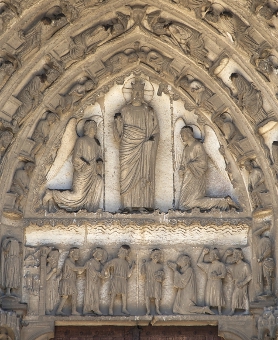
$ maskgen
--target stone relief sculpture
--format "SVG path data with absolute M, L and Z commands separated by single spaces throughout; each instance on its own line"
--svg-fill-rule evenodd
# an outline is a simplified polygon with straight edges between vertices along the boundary
M 99 248 L 94 249 L 92 253 L 92 258 L 86 262 L 84 267 L 86 270 L 86 282 L 84 299 L 84 303 L 83 314 L 88 314 L 93 312 L 98 315 L 102 315 L 102 312 L 100 310 L 100 296 L 99 298 L 100 293 L 101 281 L 104 277 L 104 273 L 102 271 L 103 264 L 107 261 L 108 254 L 103 248 L 97 247 Z
M 161 314 L 160 310 L 160 306 L 162 295 L 162 284 L 165 278 L 165 273 L 163 269 L 163 252 L 159 249 L 154 249 L 151 251 L 150 258 L 151 260 L 146 262 L 145 259 L 141 268 L 141 273 L 145 279 L 145 300 L 147 312 L 146 315 L 149 315 L 151 312 L 151 300 L 154 300 L 156 309 L 156 313 L 160 315 Z
M 238 103 L 239 107 L 245 111 L 247 115 L 248 120 L 257 128 L 265 124 L 271 120 L 277 120 L 271 116 L 264 110 L 263 105 L 263 100 L 260 91 L 255 88 L 253 84 L 249 82 L 241 75 L 237 73 L 232 73 L 230 78 L 234 87 L 237 92 Z
M 227 146 L 229 150 L 233 153 L 239 163 L 242 163 L 246 158 L 254 156 L 254 152 L 248 139 L 248 138 L 244 137 L 240 131 L 231 118 L 228 112 L 224 112 L 217 116 L 214 120 L 217 125 L 220 129 L 224 136 L 227 142 Z
M 8 0 L 4 1 L 1 1 L 0 4 L 0 34 L 3 34 L 9 26 L 14 19 L 18 17 L 20 10 L 20 6 L 18 9 L 17 7 L 14 3 Z
M 19 67 L 19 63 L 16 57 L 10 54 L 3 50 L 1 51 L 0 52 L 0 89 L 4 88 L 3 87 L 12 75 L 17 69 Z M 1 7 L 1 2 L 0 4 L 0 9 Z
M 208 306 L 200 307 L 202 306 L 197 306 L 196 285 L 196 279 L 195 274 L 191 265 L 191 258 L 187 255 L 180 255 L 176 262 L 167 261 L 169 268 L 173 269 L 174 275 L 174 279 L 173 284 L 177 291 L 173 308 L 173 313 L 180 314 L 193 314 L 198 313 L 202 314 L 206 313 L 210 314 L 214 314 Z
M 182 210 L 190 210 L 196 207 L 205 210 L 209 210 L 213 208 L 217 208 L 223 210 L 227 210 L 230 208 L 239 208 L 235 202 L 228 196 L 224 198 L 214 198 L 205 196 L 206 192 L 206 173 L 208 169 L 208 157 L 202 143 L 194 137 L 193 128 L 189 126 L 184 126 L 181 130 L 181 137 L 185 145 L 179 169 L 179 174 L 182 182 L 180 194 L 179 207 Z
M 120 113 L 115 115 L 114 120 L 114 134 L 116 139 L 119 143 L 120 155 L 120 187 L 121 203 L 123 211 L 130 212 L 134 211 L 147 212 L 154 209 L 155 173 L 156 154 L 159 138 L 159 127 L 156 114 L 153 109 L 144 102 L 144 84 L 141 78 L 136 77 L 134 83 L 132 83 L 132 89 L 131 102 L 122 108 Z
M 253 209 L 254 210 L 261 209 L 266 207 L 270 205 L 269 198 L 268 189 L 266 188 L 265 179 L 264 175 L 260 167 L 259 167 L 251 160 L 247 160 L 244 164 L 245 168 L 249 174 L 248 183 L 248 190 L 251 198 Z
M 122 245 L 118 252 L 118 257 L 111 260 L 106 263 L 103 269 L 104 276 L 107 278 L 110 277 L 110 294 L 109 315 L 113 315 L 113 309 L 114 303 L 116 296 L 121 296 L 122 302 L 122 313 L 129 314 L 127 307 L 127 279 L 131 276 L 133 271 L 135 267 L 135 262 L 129 263 L 130 246 L 126 245 Z
M 273 163 L 273 167 L 276 174 L 276 178 L 278 178 L 278 141 L 274 141 L 272 144 L 272 149 Z
M 6 151 L 8 147 L 12 141 L 14 136 L 11 130 L 6 129 L 1 131 L 1 128 L 0 130 L 0 161 L 1 161 L 6 152 Z
M 101 150 L 99 142 L 96 138 L 97 128 L 96 122 L 87 120 L 84 125 L 84 136 L 78 138 L 75 144 L 73 152 L 73 159 L 72 161 L 74 169 L 72 189 L 63 191 L 47 189 L 43 199 L 43 205 L 50 212 L 55 212 L 58 207 L 70 212 L 85 209 L 89 212 L 96 211 L 99 207 L 103 184 L 102 173 L 102 166 L 103 162 L 101 158 Z
M 268 233 L 271 226 L 270 222 L 265 222 L 263 226 L 254 231 L 254 235 L 257 239 L 256 245 L 257 251 L 257 260 L 258 264 L 257 269 L 257 290 L 258 296 L 272 296 L 272 283 L 274 275 L 275 268 L 275 264 L 272 253 L 273 249 L 272 243 L 269 237 Z
M 35 167 L 35 164 L 31 162 L 25 162 L 23 168 L 24 169 L 20 168 L 15 172 L 10 190 L 10 192 L 16 195 L 14 206 L 14 212 L 18 212 L 20 214 L 24 213 L 24 209 L 26 202 L 29 190 L 29 184 L 33 171 Z
M 236 309 L 244 309 L 243 314 L 248 315 L 250 307 L 249 300 L 248 289 L 249 283 L 252 278 L 252 274 L 251 270 L 250 265 L 243 260 L 244 256 L 241 248 L 235 248 L 233 251 L 233 261 L 234 263 L 226 265 L 227 271 L 232 277 L 234 285 L 234 289 L 232 295 L 232 307 L 230 315 L 233 315 Z
M 272 339 L 274 340 L 276 337 L 276 333 L 277 325 L 276 321 L 277 315 L 277 311 L 276 309 L 275 311 L 273 307 L 264 307 L 263 313 L 262 314 L 258 319 L 257 325 L 258 329 L 258 340 Z
M 42 103 L 44 91 L 60 76 L 62 72 L 62 68 L 60 64 L 52 57 L 49 55 L 45 58 L 45 62 L 41 69 L 37 72 L 20 92 L 17 97 L 18 100 L 22 102 L 21 106 L 17 110 L 14 119 L 21 125 L 24 118 L 31 110 L 35 110 L 38 106 L 38 105 Z
M 71 248 L 68 257 L 65 261 L 62 271 L 62 278 L 60 282 L 59 291 L 61 297 L 59 305 L 57 310 L 56 315 L 66 315 L 62 311 L 65 304 L 69 297 L 71 297 L 71 302 L 72 310 L 71 315 L 81 315 L 77 310 L 77 274 L 81 274 L 85 269 L 85 267 L 78 266 L 74 263 L 79 260 L 80 252 L 78 248 Z
M 19 36 L 23 42 L 18 51 L 18 55 L 23 59 L 32 52 L 34 53 L 38 51 L 41 46 L 48 40 L 59 30 L 63 27 L 68 24 L 67 19 L 59 6 L 54 6 L 45 13 L 42 19 L 38 22 L 34 22 L 32 26 L 26 29 L 19 31 Z
M 95 89 L 97 85 L 97 79 L 92 79 L 87 76 L 84 76 L 80 78 L 68 89 L 66 93 L 62 94 L 60 94 L 60 98 L 59 103 L 55 110 L 60 115 L 64 113 L 76 110 L 77 106 L 80 102 L 85 96 L 87 94 L 91 91 Z
M 207 0 L 171 0 L 171 2 L 173 2 L 181 6 L 189 9 L 190 10 L 195 12 L 196 18 L 201 18 L 202 16 L 203 11 L 207 9 L 211 3 Z
M 205 295 L 205 305 L 209 307 L 213 307 L 217 306 L 219 315 L 222 315 L 221 309 L 225 304 L 223 292 L 222 282 L 225 277 L 227 272 L 224 264 L 220 261 L 220 257 L 219 252 L 217 248 L 210 249 L 208 248 L 204 248 L 199 258 L 197 263 L 198 267 L 202 269 L 207 275 L 207 281 Z M 205 262 L 204 257 L 209 253 L 209 259 L 210 263 Z
M 51 130 L 57 121 L 58 120 L 58 116 L 54 113 L 51 112 L 47 112 L 46 118 L 39 121 L 32 136 L 33 141 L 34 140 L 35 144 L 31 152 L 31 156 L 34 158 L 40 150 L 47 142 L 48 141 Z
M 51 314 L 52 312 L 57 306 L 59 302 L 59 276 L 57 276 L 58 272 L 59 251 L 57 249 L 53 249 L 48 255 L 47 257 L 46 274 L 46 292 L 45 290 L 46 297 L 45 301 L 46 305 L 45 307 L 46 311 L 46 314 Z
M 16 290 L 20 287 L 21 281 L 21 263 L 22 247 L 19 241 L 12 237 L 7 237 L 3 239 L 1 246 L 1 286 L 4 288 L 6 296 L 13 294 L 12 290 Z

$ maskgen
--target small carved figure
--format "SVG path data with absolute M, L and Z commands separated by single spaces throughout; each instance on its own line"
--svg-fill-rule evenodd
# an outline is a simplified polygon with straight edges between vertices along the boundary
M 243 314 L 249 314 L 249 306 L 248 285 L 252 278 L 252 275 L 250 265 L 244 261 L 243 262 L 244 256 L 241 248 L 237 248 L 233 250 L 233 259 L 234 263 L 226 266 L 227 272 L 231 274 L 234 284 L 234 288 L 232 296 L 232 309 L 229 315 L 233 315 L 236 309 L 243 309 L 245 310 Z
M 59 256 L 59 252 L 57 249 L 53 249 L 48 255 L 47 257 L 46 274 L 46 301 L 45 299 L 46 305 L 46 314 L 51 314 L 57 305 L 59 301 L 59 277 L 57 276 L 58 266 Z
M 250 9 L 252 13 L 254 13 L 258 12 L 258 10 L 264 6 L 268 1 L 269 0 L 249 0 L 250 4 Z
M 199 63 L 207 68 L 211 66 L 212 62 L 208 59 L 208 51 L 205 47 L 205 43 L 201 33 L 187 26 L 174 23 L 169 25 L 168 29 L 173 40 L 173 43 L 177 45 L 178 44 L 184 52 L 186 54 L 188 54 L 194 58 Z
M 95 121 L 86 121 L 84 125 L 84 136 L 78 138 L 75 144 L 73 152 L 73 161 L 72 161 L 74 169 L 72 189 L 63 191 L 55 190 L 47 190 L 43 199 L 43 204 L 51 212 L 55 212 L 57 206 L 68 211 L 78 211 L 81 209 L 86 209 L 89 213 L 98 210 L 103 185 L 102 172 L 102 166 L 101 151 L 99 142 L 96 138 L 97 129 L 97 125 Z
M 129 212 L 136 210 L 143 212 L 154 209 L 155 175 L 155 171 L 156 155 L 159 138 L 159 127 L 157 117 L 153 109 L 144 102 L 144 84 L 141 78 L 136 77 L 134 83 L 132 83 L 132 91 L 131 102 L 122 108 L 120 113 L 115 115 L 114 124 L 114 134 L 116 139 L 120 144 L 120 189 L 122 209 Z
M 188 8 L 190 10 L 194 11 L 197 18 L 201 18 L 204 9 L 209 8 L 211 2 L 207 0 L 172 0 L 172 2 L 179 4 L 184 7 Z
M 70 22 L 72 22 L 76 19 L 78 18 L 79 14 L 79 10 L 73 5 L 72 5 L 70 1 L 66 0 L 60 0 L 60 6 L 63 12 Z
M 29 189 L 29 184 L 31 177 L 32 174 L 35 167 L 34 163 L 30 162 L 25 163 L 25 164 L 23 169 L 19 169 L 15 172 L 10 190 L 11 193 L 17 194 L 17 196 L 15 200 L 14 208 L 16 211 L 23 212 L 27 198 Z
M 264 307 L 264 311 L 262 315 L 259 317 L 258 322 L 258 340 L 272 339 L 272 340 L 276 339 L 276 329 L 277 329 L 275 316 L 274 316 L 272 307 Z M 264 336 L 268 335 L 267 338 Z
M 257 278 L 258 294 L 261 295 L 272 296 L 272 282 L 274 274 L 275 265 L 272 253 L 272 243 L 268 235 L 264 234 L 270 230 L 271 224 L 267 221 L 264 225 L 254 232 L 254 234 L 257 238 L 257 253 L 258 271 Z
M 35 142 L 35 144 L 31 152 L 33 158 L 34 157 L 35 157 L 37 153 L 38 153 L 42 146 L 46 144 L 49 138 L 50 133 L 52 128 L 53 128 L 53 124 L 55 124 L 58 119 L 57 115 L 51 112 L 48 112 L 45 119 L 40 120 L 38 123 L 32 136 L 32 138 Z
M 141 274 L 145 277 L 145 300 L 147 312 L 146 315 L 150 315 L 150 303 L 153 298 L 154 300 L 157 314 L 161 314 L 160 310 L 160 306 L 162 295 L 162 284 L 165 278 L 165 274 L 164 272 L 162 263 L 163 259 L 163 255 L 161 249 L 153 249 L 150 256 L 151 260 L 143 263 L 141 270 Z
M 84 303 L 83 314 L 86 314 L 92 312 L 98 315 L 102 315 L 102 312 L 100 310 L 100 297 L 99 299 L 100 291 L 101 281 L 104 277 L 102 270 L 102 265 L 106 262 L 107 258 L 107 253 L 104 249 L 98 247 L 98 248 L 94 249 L 92 253 L 92 258 L 86 262 L 85 266 L 86 272 L 86 283 L 84 299 Z
M 181 129 L 181 137 L 185 145 L 180 166 L 179 173 L 182 179 L 179 205 L 180 209 L 187 210 L 197 207 L 204 210 L 208 210 L 214 208 L 218 208 L 222 210 L 226 210 L 230 207 L 238 208 L 238 207 L 229 196 L 222 198 L 213 198 L 205 196 L 206 186 L 206 173 L 208 169 L 208 157 L 202 143 L 194 137 L 192 127 L 186 126 Z
M 62 278 L 60 282 L 60 287 L 59 287 L 61 298 L 60 303 L 57 310 L 56 315 L 66 315 L 62 311 L 64 305 L 69 297 L 71 297 L 72 315 L 81 315 L 76 309 L 77 305 L 77 273 L 80 274 L 86 269 L 82 266 L 78 266 L 74 263 L 79 260 L 80 252 L 78 248 L 71 248 L 68 257 L 65 261 L 62 272 Z
M 252 55 L 257 52 L 260 46 L 250 35 L 248 30 L 249 26 L 244 23 L 238 16 L 231 12 L 227 11 L 223 11 L 219 16 L 221 28 L 225 33 L 230 35 L 235 43 L 245 51 L 248 51 Z
M 16 70 L 18 68 L 19 64 L 18 60 L 12 55 L 9 54 L 5 51 L 1 51 L 0 54 L 0 89 L 4 86 L 11 76 Z M 1 7 L 1 2 L 0 5 Z M 1 12 L 1 8 L 0 10 Z
M 17 8 L 14 6 L 12 2 L 8 0 L 4 1 L 0 1 L 0 34 L 3 34 L 10 24 L 11 21 L 19 15 Z
M 2 159 L 5 154 L 8 147 L 12 141 L 13 139 L 13 133 L 9 130 L 2 130 L 4 131 L 0 131 L 0 160 L 2 160 Z
M 72 86 L 70 88 L 64 95 L 60 94 L 61 98 L 60 99 L 59 104 L 56 109 L 56 113 L 60 114 L 74 110 L 80 101 L 84 98 L 86 94 L 95 89 L 97 84 L 97 80 L 95 79 L 91 79 L 86 76 L 85 76 L 81 78 Z
M 217 306 L 219 315 L 221 315 L 221 309 L 225 304 L 222 285 L 222 281 L 225 277 L 227 272 L 224 264 L 220 261 L 220 257 L 218 249 L 216 248 L 209 250 L 208 248 L 204 248 L 198 260 L 197 264 L 207 275 L 207 281 L 205 295 L 205 305 L 209 307 L 213 306 Z M 209 253 L 209 260 L 211 263 L 204 262 L 204 257 Z
M 196 304 L 197 299 L 196 294 L 196 281 L 195 274 L 191 265 L 191 261 L 189 256 L 185 255 L 180 255 L 176 263 L 168 261 L 168 266 L 173 270 L 174 274 L 174 286 L 177 290 L 177 292 L 173 308 L 173 313 L 182 314 L 189 314 L 198 313 L 202 314 L 206 313 L 210 314 L 214 314 L 208 306 L 201 307 Z
M 113 308 L 115 299 L 117 295 L 121 296 L 122 300 L 122 313 L 129 314 L 127 307 L 127 279 L 131 276 L 133 271 L 135 267 L 135 262 L 129 263 L 130 246 L 126 245 L 122 245 L 119 250 L 118 257 L 111 260 L 104 265 L 103 271 L 105 278 L 110 277 L 111 286 L 110 287 L 110 294 L 109 315 L 113 315 Z
M 259 90 L 255 89 L 254 85 L 246 80 L 243 76 L 237 73 L 233 73 L 230 78 L 237 92 L 238 100 L 238 104 L 240 108 L 245 110 L 248 115 L 248 119 L 257 127 L 264 124 L 268 118 L 268 113 L 264 110 L 263 105 L 263 101 L 262 96 Z
M 21 277 L 21 257 L 22 251 L 21 244 L 16 239 L 11 237 L 7 237 L 2 241 L 1 250 L 1 285 L 6 291 L 7 296 L 11 295 L 11 289 L 17 289 L 20 287 Z
M 264 208 L 267 204 L 266 197 L 266 193 L 268 193 L 268 189 L 266 188 L 264 175 L 261 169 L 257 166 L 256 166 L 252 160 L 247 160 L 244 164 L 246 170 L 247 170 L 249 174 L 248 185 L 248 189 L 251 199 L 253 207 L 253 210 Z
M 60 7 L 58 6 L 54 6 L 47 11 L 44 16 L 39 22 L 35 21 L 33 25 L 29 28 L 27 30 L 23 30 L 19 31 L 19 36 L 24 42 L 19 49 L 18 54 L 24 59 L 30 52 L 39 50 L 43 43 L 50 39 L 55 33 L 63 27 L 68 24 L 67 20 Z

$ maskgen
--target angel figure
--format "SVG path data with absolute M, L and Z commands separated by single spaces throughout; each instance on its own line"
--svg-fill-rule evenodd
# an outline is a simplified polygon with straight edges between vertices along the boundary
M 93 312 L 98 315 L 102 315 L 102 312 L 100 310 L 100 297 L 99 299 L 100 291 L 101 279 L 104 278 L 102 271 L 102 265 L 106 262 L 107 258 L 107 252 L 103 249 L 98 247 L 92 251 L 92 258 L 86 262 L 85 266 L 86 272 L 86 283 L 84 299 L 84 303 L 83 314 L 87 314 L 88 313 Z
M 57 207 L 70 212 L 78 211 L 85 208 L 89 213 L 95 211 L 99 208 L 99 204 L 102 191 L 103 182 L 102 175 L 102 166 L 103 162 L 100 157 L 101 155 L 100 142 L 95 138 L 97 131 L 97 122 L 89 120 L 84 123 L 84 136 L 77 139 L 73 150 L 73 157 L 72 161 L 74 170 L 73 175 L 72 189 L 63 191 L 57 190 L 51 190 L 47 189 L 43 199 L 43 206 L 47 208 L 49 212 L 55 212 Z
M 211 197 L 206 196 L 206 173 L 208 169 L 208 156 L 202 143 L 193 136 L 193 128 L 189 126 L 184 126 L 181 130 L 181 137 L 185 145 L 183 152 L 179 173 L 182 180 L 182 186 L 181 184 L 179 207 L 183 210 L 189 210 L 196 207 L 204 210 L 208 210 L 213 208 L 217 208 L 222 210 L 226 210 L 230 208 L 238 208 L 237 204 L 232 200 L 230 196 L 226 196 L 225 198 Z

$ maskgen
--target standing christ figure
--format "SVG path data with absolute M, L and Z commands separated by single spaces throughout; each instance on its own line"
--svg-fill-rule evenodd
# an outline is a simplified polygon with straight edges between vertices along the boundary
M 154 209 L 155 175 L 155 166 L 157 149 L 159 138 L 159 129 L 157 117 L 153 109 L 144 102 L 144 84 L 141 78 L 136 77 L 134 83 L 132 83 L 132 93 L 131 102 L 122 108 L 121 112 L 116 114 L 114 118 L 114 131 L 116 140 L 120 143 L 120 189 L 122 210 L 129 212 L 135 211 L 146 212 Z

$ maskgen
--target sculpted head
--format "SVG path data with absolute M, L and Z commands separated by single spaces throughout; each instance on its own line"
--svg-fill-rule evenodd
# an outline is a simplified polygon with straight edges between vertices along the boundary
M 245 168 L 248 172 L 251 172 L 253 169 L 253 165 L 251 160 L 246 160 L 244 164 Z
M 144 101 L 144 87 L 145 85 L 142 79 L 138 77 L 135 77 L 135 81 L 136 82 L 132 83 L 131 82 L 132 90 L 131 102 L 133 106 L 141 106 Z
M 187 144 L 189 140 L 195 140 L 193 132 L 193 128 L 190 126 L 184 126 L 181 130 L 181 137 L 183 141 L 183 142 Z
M 235 248 L 233 252 L 233 258 L 235 263 L 236 263 L 244 258 L 242 249 L 240 248 Z
M 47 262 L 52 266 L 50 267 L 54 267 L 58 265 L 59 255 L 59 251 L 57 249 L 53 249 L 55 250 L 52 250 L 49 254 L 47 258 Z
M 11 142 L 13 138 L 13 133 L 10 131 L 7 130 L 2 133 L 1 138 L 2 146 L 5 148 L 7 148 Z
M 50 125 L 54 124 L 56 122 L 57 118 L 57 116 L 52 112 L 50 112 L 48 113 L 46 118 L 49 124 Z
M 187 255 L 183 255 L 179 256 L 179 257 L 177 261 L 177 265 L 181 267 L 182 268 L 188 265 L 190 266 L 191 260 L 190 262 L 190 257 Z
M 87 136 L 92 137 L 92 138 L 96 135 L 97 129 L 97 124 L 96 122 L 92 120 L 89 120 L 85 122 L 83 130 L 84 131 L 84 135 Z
M 122 245 L 119 250 L 118 253 L 118 257 L 122 259 L 124 259 L 129 256 L 130 250 L 130 246 L 126 245 Z
M 157 263 L 158 262 L 162 261 L 163 257 L 162 251 L 159 249 L 153 249 L 151 253 L 150 257 L 153 261 Z
M 107 252 L 102 248 L 98 247 L 94 249 L 92 253 L 93 256 L 97 261 L 104 262 L 107 260 Z
M 210 256 L 210 261 L 212 262 L 216 260 L 219 260 L 220 259 L 220 255 L 219 252 L 217 248 L 214 248 L 210 250 L 210 254 L 209 258 Z
M 69 256 L 72 260 L 77 261 L 79 258 L 80 254 L 80 250 L 77 248 L 71 248 L 69 252 Z

